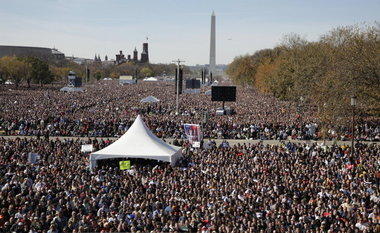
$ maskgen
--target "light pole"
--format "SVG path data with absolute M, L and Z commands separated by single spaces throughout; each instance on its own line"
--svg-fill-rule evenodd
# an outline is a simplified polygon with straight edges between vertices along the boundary
M 177 63 L 177 83 L 175 85 L 177 86 L 176 91 L 176 115 L 180 114 L 179 113 L 179 85 L 180 69 L 180 64 L 181 62 L 185 62 L 186 61 L 182 61 L 179 59 L 171 62 Z
M 89 72 L 89 70 L 86 64 L 85 70 L 86 68 L 85 72 L 86 78 L 85 76 L 86 82 L 86 86 L 88 83 L 88 79 L 89 73 L 88 75 Z
M 354 152 L 355 148 L 354 149 L 355 132 L 355 107 L 357 103 L 357 99 L 356 96 L 352 96 L 351 98 L 352 114 L 352 133 L 351 150 L 351 156 L 353 160 L 354 156 Z

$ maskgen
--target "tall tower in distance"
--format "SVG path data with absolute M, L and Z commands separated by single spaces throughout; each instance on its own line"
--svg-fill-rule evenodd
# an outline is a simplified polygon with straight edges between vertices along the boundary
M 210 45 L 210 55 L 209 68 L 209 72 L 210 76 L 212 75 L 216 75 L 214 74 L 216 63 L 216 47 L 215 36 L 216 38 L 215 31 L 215 15 L 214 10 L 211 16 L 211 28 Z
M 138 61 L 138 52 L 135 46 L 135 50 L 133 52 L 133 61 L 136 62 Z
M 143 50 L 141 54 L 141 62 L 144 63 L 148 63 L 149 61 L 148 45 L 148 43 L 143 43 Z

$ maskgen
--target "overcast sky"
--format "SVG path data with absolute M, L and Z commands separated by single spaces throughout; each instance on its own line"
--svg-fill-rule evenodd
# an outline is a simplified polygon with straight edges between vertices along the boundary
M 216 58 L 217 64 L 227 64 L 236 56 L 275 46 L 280 42 L 284 35 L 291 33 L 298 33 L 310 40 L 315 40 L 333 28 L 339 26 L 367 23 L 373 23 L 380 20 L 380 0 L 374 0 L 228 0 L 67 0 L 0 0 L 0 45 L 17 45 L 47 47 L 55 47 L 69 56 L 73 55 L 78 57 L 93 58 L 95 54 L 100 54 L 103 60 L 106 54 L 110 58 L 114 59 L 117 52 L 122 49 L 125 54 L 131 54 L 135 46 L 141 54 L 142 44 L 148 36 L 150 59 L 152 63 L 168 63 L 175 59 L 180 58 L 190 65 L 208 63 L 210 30 L 210 16 L 214 9 L 216 16 Z

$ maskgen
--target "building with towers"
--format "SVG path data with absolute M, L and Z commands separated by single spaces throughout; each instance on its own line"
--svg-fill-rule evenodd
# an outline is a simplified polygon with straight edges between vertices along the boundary
M 138 61 L 138 52 L 136 48 L 136 46 L 133 52 L 133 61 L 136 62 Z
M 125 62 L 125 57 L 121 49 L 119 52 L 119 54 L 116 54 L 116 62 L 115 60 L 116 64 L 120 64 L 124 62 Z M 129 54 L 128 56 L 130 56 Z
M 94 62 L 101 62 L 101 60 L 100 55 L 97 55 L 95 54 Z
M 120 49 L 119 54 L 116 54 L 116 59 L 115 63 L 117 64 L 121 64 L 126 62 L 141 63 L 149 63 L 149 58 L 148 43 L 143 43 L 143 48 L 140 59 L 139 61 L 138 56 L 138 51 L 136 48 L 134 49 L 132 59 L 130 54 L 128 54 L 126 58 L 124 54 L 123 54 L 121 50 Z
M 141 54 L 141 63 L 149 63 L 148 47 L 148 43 L 143 43 L 143 50 Z

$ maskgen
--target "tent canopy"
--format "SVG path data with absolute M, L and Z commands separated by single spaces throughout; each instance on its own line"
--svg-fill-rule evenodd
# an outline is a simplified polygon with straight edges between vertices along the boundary
M 134 122 L 127 132 L 112 144 L 90 155 L 90 168 L 93 169 L 96 165 L 96 161 L 101 159 L 124 158 L 136 158 L 149 159 L 167 162 L 169 162 L 174 165 L 182 155 L 181 149 L 182 148 L 167 144 L 152 133 L 141 119 L 140 115 L 138 115 Z
M 154 77 L 147 77 L 142 80 L 144 81 L 158 81 L 158 79 Z
M 61 87 L 60 91 L 65 92 L 83 92 L 84 90 L 83 88 L 79 87 L 70 87 L 66 86 L 62 88 Z
M 145 98 L 144 98 L 139 102 L 143 103 L 156 103 L 160 101 L 160 100 L 153 96 L 149 96 Z
M 212 93 L 212 91 L 210 90 L 206 91 L 205 90 L 205 95 L 211 95 Z

